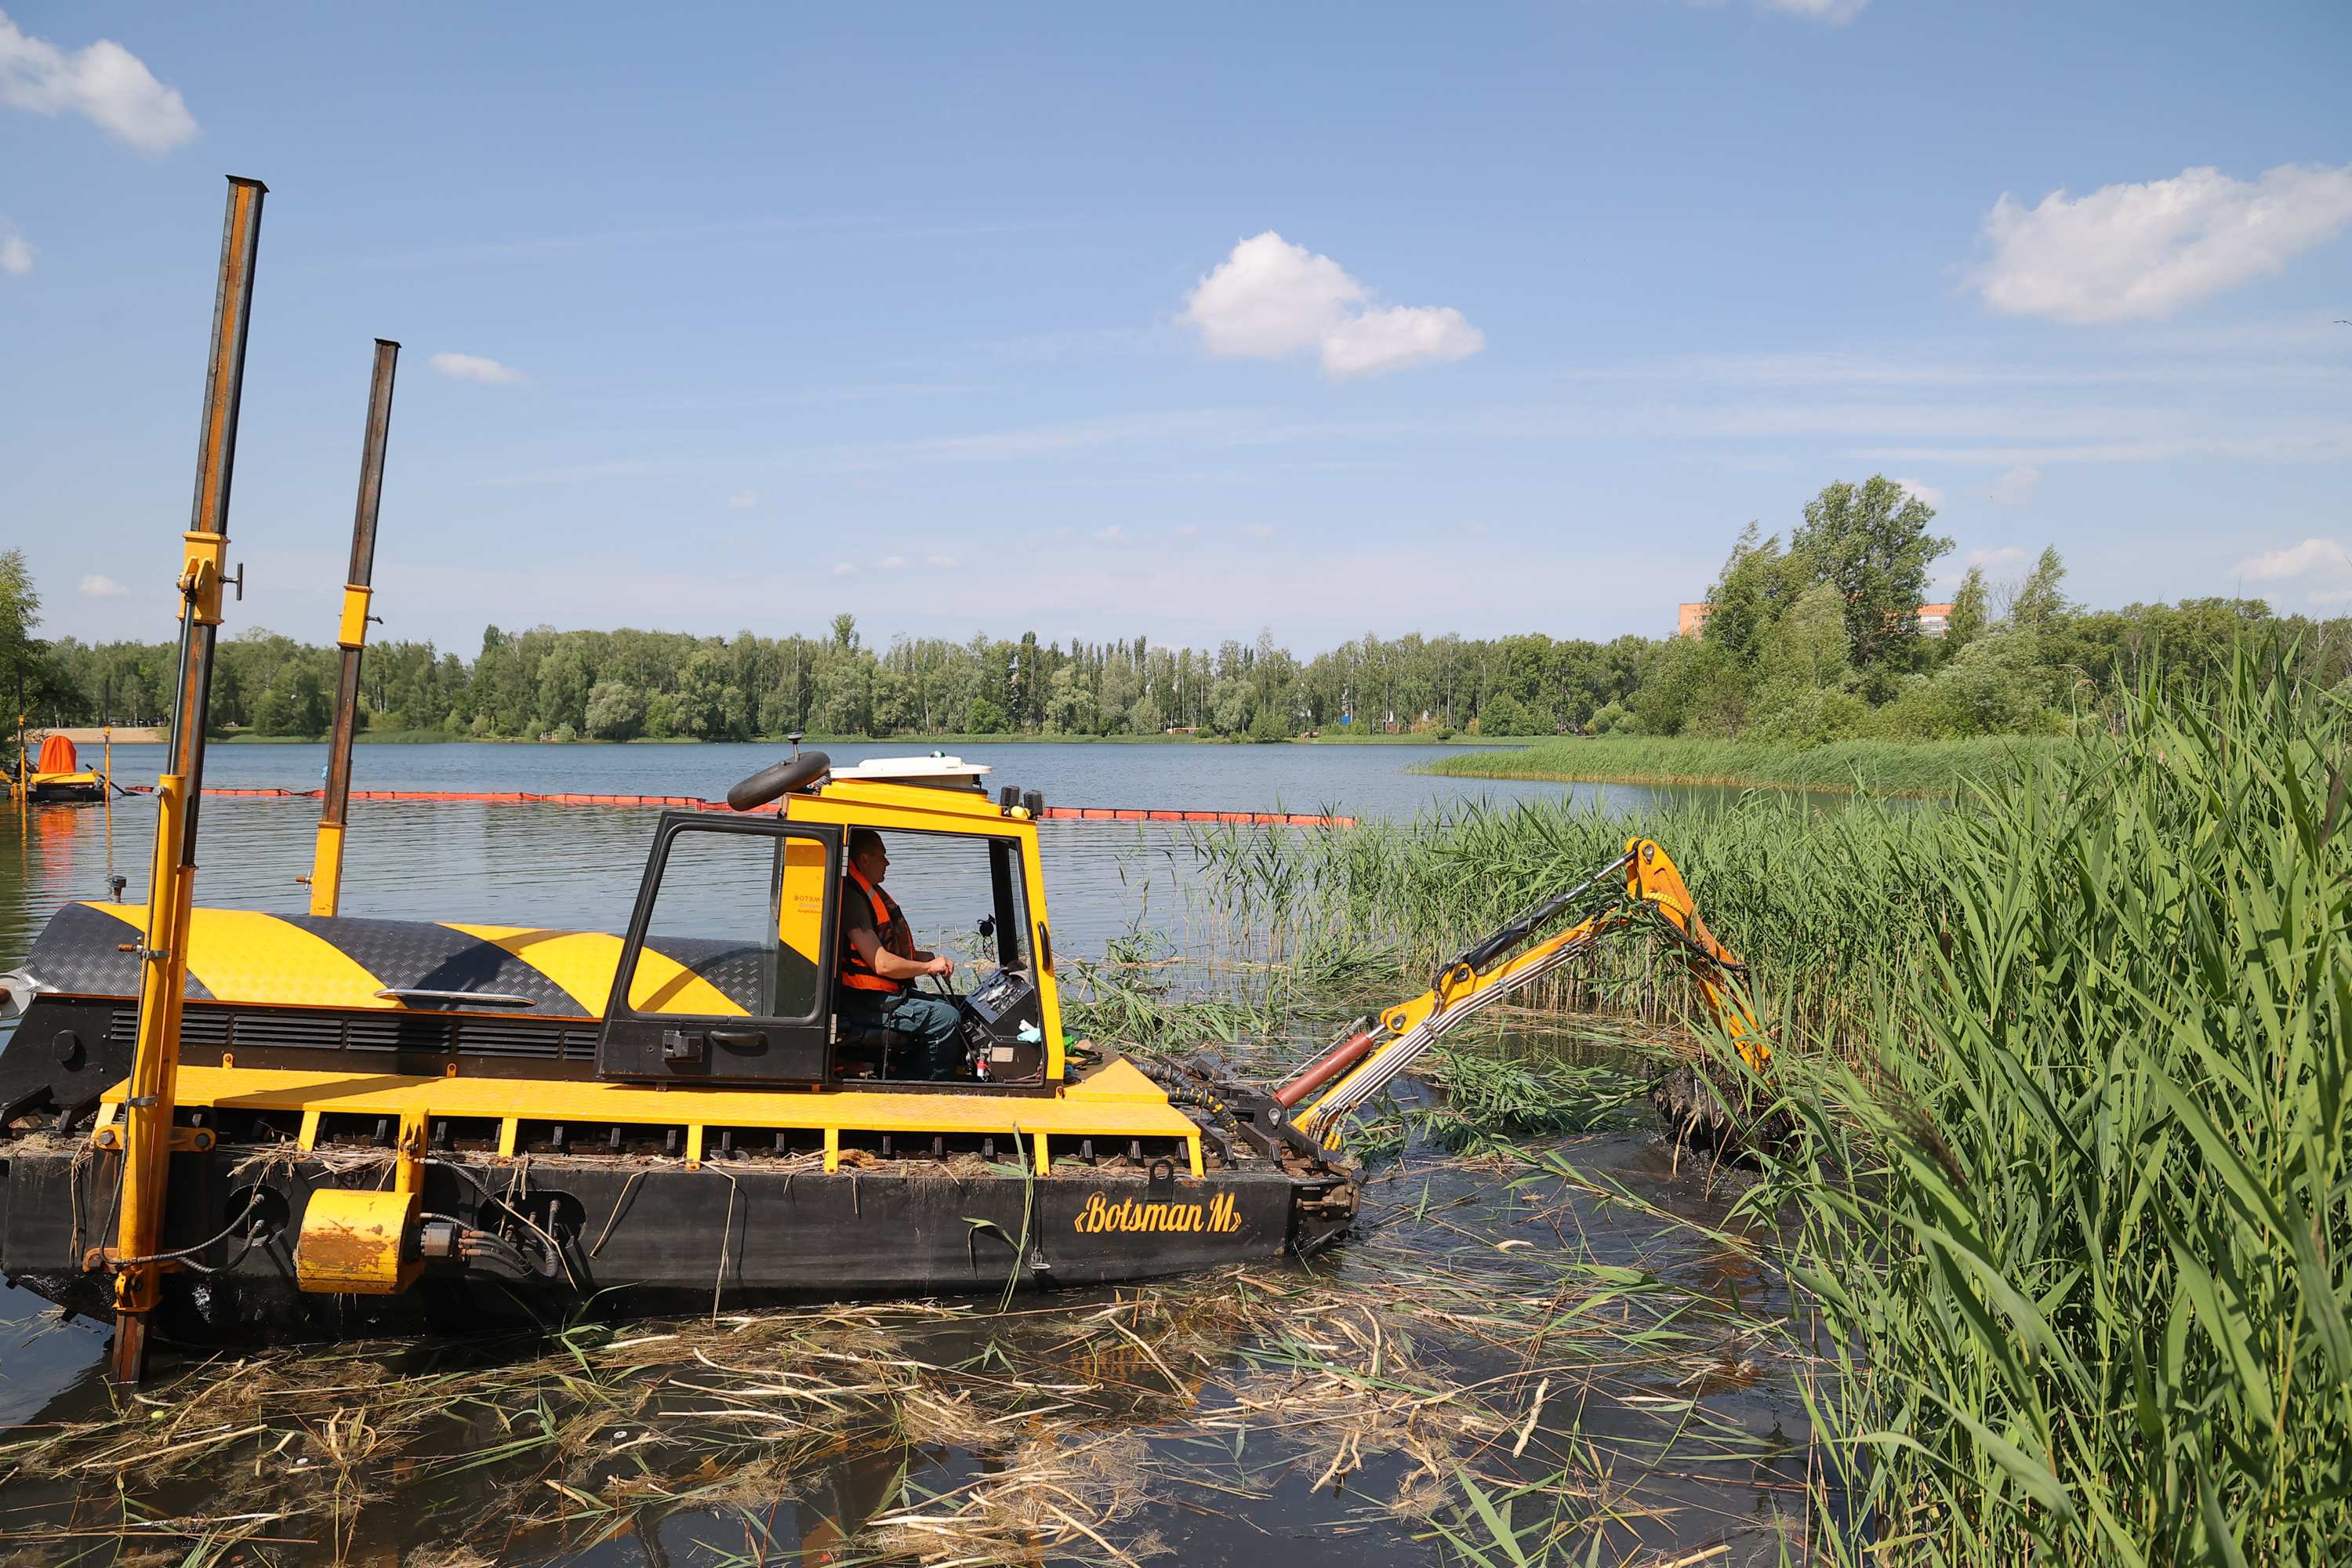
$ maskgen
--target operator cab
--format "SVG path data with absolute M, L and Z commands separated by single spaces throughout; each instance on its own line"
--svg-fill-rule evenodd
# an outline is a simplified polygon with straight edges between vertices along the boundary
M 980 782 L 989 770 L 949 756 L 874 759 L 835 772 L 823 753 L 807 752 L 742 783 L 728 797 L 740 815 L 664 812 L 616 967 L 597 1050 L 600 1079 L 739 1086 L 1050 1092 L 1062 1078 L 1059 1014 L 1034 826 L 1043 801 L 1008 790 L 992 803 Z M 962 1017 L 962 1068 L 950 1081 L 915 1079 L 908 1042 L 889 1031 L 867 1032 L 841 1019 L 838 958 L 847 835 L 857 826 L 883 833 L 894 864 L 888 885 L 925 943 L 954 958 L 970 988 L 953 998 Z M 781 797 L 777 812 L 748 814 Z

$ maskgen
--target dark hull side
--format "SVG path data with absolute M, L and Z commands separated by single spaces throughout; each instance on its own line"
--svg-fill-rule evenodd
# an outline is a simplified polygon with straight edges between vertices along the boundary
M 963 1173 L 921 1161 L 832 1173 L 754 1159 L 709 1162 L 698 1170 L 672 1162 L 539 1156 L 524 1163 L 438 1158 L 425 1169 L 424 1209 L 514 1235 L 527 1219 L 559 1243 L 562 1267 L 553 1280 L 453 1261 L 428 1261 L 406 1292 L 377 1297 L 307 1294 L 296 1287 L 293 1247 L 310 1194 L 322 1186 L 380 1187 L 385 1168 L 226 1145 L 208 1153 L 174 1155 L 168 1248 L 191 1247 L 257 1213 L 266 1235 L 217 1241 L 194 1255 L 215 1272 L 173 1271 L 153 1330 L 182 1343 L 215 1343 L 480 1327 L 496 1321 L 559 1321 L 578 1313 L 706 1311 L 809 1300 L 1000 1292 L 1012 1281 L 1024 1288 L 1096 1285 L 1191 1272 L 1315 1251 L 1344 1231 L 1356 1207 L 1353 1182 L 1327 1171 L 1307 1177 L 1271 1168 L 1213 1171 L 1203 1180 L 1092 1169 L 1061 1169 L 1039 1179 L 1003 1167 Z M 75 1160 L 77 1141 L 45 1136 L 11 1146 L 0 1186 L 0 1274 L 72 1310 L 100 1317 L 111 1310 L 107 1275 L 82 1268 L 86 1250 L 111 1242 L 109 1211 L 119 1176 L 114 1155 Z

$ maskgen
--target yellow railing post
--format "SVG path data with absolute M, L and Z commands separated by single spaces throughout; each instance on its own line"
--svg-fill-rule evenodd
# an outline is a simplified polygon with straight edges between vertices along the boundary
M 116 1382 L 134 1383 L 143 1375 L 150 1314 L 159 1300 L 178 1059 L 180 1017 L 187 974 L 186 938 L 193 891 L 210 681 L 226 574 L 228 510 L 255 265 L 265 187 L 258 181 L 230 178 L 191 523 L 183 536 L 182 616 L 177 679 L 167 761 L 158 786 L 159 810 L 140 964 L 140 997 L 135 1052 L 126 1092 L 117 1237 L 104 1262 L 115 1271 L 116 1331 L 111 1366 Z

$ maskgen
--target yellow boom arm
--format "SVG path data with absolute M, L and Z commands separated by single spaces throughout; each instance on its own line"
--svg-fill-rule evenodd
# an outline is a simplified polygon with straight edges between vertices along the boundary
M 1752 1015 L 1733 984 L 1742 965 L 1706 925 L 1676 867 L 1654 840 L 1629 839 L 1623 856 L 1580 883 L 1523 913 L 1444 966 L 1428 992 L 1384 1011 L 1374 1026 L 1341 1044 L 1276 1091 L 1276 1101 L 1292 1107 L 1318 1089 L 1323 1092 L 1297 1118 L 1301 1128 L 1334 1148 L 1348 1118 L 1462 1020 L 1570 962 L 1601 939 L 1654 918 L 1686 958 L 1709 1011 L 1753 1067 L 1761 1068 L 1769 1052 Z M 1580 908 L 1587 911 L 1571 924 L 1524 948 L 1542 927 Z M 1601 907 L 1590 908 L 1592 896 L 1605 887 Z

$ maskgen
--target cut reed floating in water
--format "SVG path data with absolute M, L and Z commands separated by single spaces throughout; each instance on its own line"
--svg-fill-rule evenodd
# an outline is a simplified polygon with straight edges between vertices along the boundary
M 545 1338 L 268 1351 L 210 1362 L 91 1419 L 0 1433 L 0 1526 L 12 1541 L 195 1542 L 198 1562 L 263 1550 L 270 1562 L 545 1560 L 693 1517 L 747 1542 L 742 1561 L 882 1562 L 1149 1562 L 1177 1509 L 1279 1495 L 1297 1527 L 1475 1533 L 1472 1488 L 1517 1518 L 1535 1558 L 1618 1560 L 1633 1538 L 1613 1510 L 1650 1475 L 1715 1474 L 1736 1489 L 1774 1448 L 1690 1393 L 1770 1342 L 1773 1325 L 1727 1308 L 1702 1282 L 1753 1256 L 1740 1239 L 1653 1212 L 1602 1260 L 1573 1239 L 1605 1191 L 1556 1155 L 1442 1201 L 1395 1202 L 1349 1250 L 1346 1276 L 1254 1271 L 994 1311 L 978 1303 L 843 1306 L 616 1327 L 583 1321 Z M 1653 1521 L 1676 1511 L 1670 1492 L 1640 1504 Z

